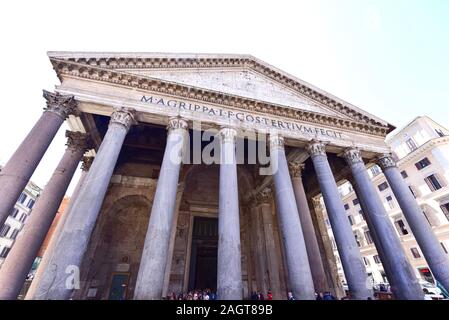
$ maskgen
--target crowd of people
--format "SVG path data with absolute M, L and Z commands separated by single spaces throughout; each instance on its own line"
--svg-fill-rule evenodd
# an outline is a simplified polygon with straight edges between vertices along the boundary
M 266 298 L 263 293 L 259 291 L 253 291 L 251 294 L 251 300 L 273 300 L 273 296 L 271 291 L 269 290 L 266 295 Z
M 165 298 L 167 299 L 165 300 L 217 300 L 217 296 L 215 292 L 208 288 L 207 289 L 201 290 L 192 290 L 186 293 L 181 293 L 175 294 L 177 293 L 173 292 Z
M 177 293 L 173 292 L 165 297 L 166 300 L 219 300 L 216 292 L 208 288 L 206 289 L 200 289 L 192 290 L 186 293 Z M 253 300 L 273 300 L 273 295 L 270 289 L 265 294 L 260 291 L 255 291 L 251 292 L 250 299 Z M 315 292 L 316 300 L 337 300 L 337 298 L 331 294 L 331 292 L 328 291 L 324 292 Z M 287 300 L 296 300 L 292 292 L 287 292 Z M 346 300 L 350 298 L 346 296 L 340 300 Z M 367 299 L 371 301 L 371 297 Z

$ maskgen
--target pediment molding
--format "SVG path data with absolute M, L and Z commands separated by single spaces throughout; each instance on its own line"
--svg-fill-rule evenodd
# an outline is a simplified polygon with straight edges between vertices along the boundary
M 249 111 L 270 114 L 291 119 L 330 126 L 385 137 L 392 129 L 391 125 L 377 121 L 301 83 L 257 61 L 249 56 L 242 58 L 201 58 L 195 59 L 189 58 L 125 57 L 92 57 L 88 58 L 82 57 L 50 57 L 51 63 L 61 81 L 64 76 L 69 76 L 110 83 L 130 87 L 138 88 L 145 91 L 157 92 L 216 104 L 220 104 Z M 281 105 L 217 91 L 131 73 L 125 69 L 139 69 L 196 68 L 230 68 L 228 67 L 248 68 L 284 85 L 326 107 L 350 117 L 351 119 L 309 111 L 296 109 Z

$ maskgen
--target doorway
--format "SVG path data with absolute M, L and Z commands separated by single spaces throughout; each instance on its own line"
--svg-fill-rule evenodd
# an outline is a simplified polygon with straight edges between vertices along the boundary
M 203 289 L 210 289 L 216 292 L 217 280 L 217 258 L 218 236 L 218 218 L 200 217 L 194 217 L 193 226 L 191 252 L 188 290 Z
M 112 279 L 109 296 L 109 300 L 125 300 L 127 295 L 127 289 L 129 281 L 129 274 L 127 273 L 117 273 L 113 274 Z

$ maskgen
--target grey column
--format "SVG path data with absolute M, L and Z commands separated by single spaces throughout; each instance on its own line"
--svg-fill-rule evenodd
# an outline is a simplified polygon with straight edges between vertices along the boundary
M 26 294 L 25 300 L 33 300 L 36 293 L 36 289 L 40 286 L 42 275 L 46 272 L 48 267 L 48 263 L 53 255 L 55 246 L 59 242 L 58 240 L 62 233 L 62 231 L 68 216 L 69 216 L 74 202 L 76 202 L 76 199 L 84 182 L 90 167 L 93 161 L 94 157 L 83 157 L 81 169 L 82 169 L 81 175 L 69 201 L 69 203 L 57 224 L 54 232 L 39 264 L 30 286 Z
M 389 155 L 385 155 L 380 158 L 378 162 L 384 173 L 402 210 L 403 214 L 409 225 L 417 241 L 436 280 L 440 282 L 449 291 L 449 258 L 445 253 L 423 213 L 416 200 L 409 189 L 396 165 L 395 161 Z
M 268 268 L 269 288 L 272 292 L 274 300 L 281 300 L 284 296 L 281 291 L 280 284 L 280 269 L 278 256 L 276 250 L 274 236 L 273 218 L 271 202 L 272 198 L 272 191 L 270 188 L 266 188 L 256 196 L 258 199 L 263 223 L 263 227 L 265 238 L 265 245 L 267 260 Z
M 297 206 L 306 245 L 308 257 L 311 268 L 315 290 L 318 292 L 324 292 L 326 288 L 326 276 L 317 239 L 309 207 L 302 180 L 302 172 L 304 168 L 304 164 L 296 162 L 289 162 L 290 173 Z
M 0 172 L 0 225 L 3 225 L 14 206 L 21 193 L 24 189 L 57 132 L 60 127 L 69 114 L 76 112 L 76 103 L 73 96 L 63 96 L 57 93 L 51 93 L 44 90 L 43 94 L 47 102 L 47 106 L 44 112 L 40 118 L 4 167 Z
M 391 269 L 390 267 L 389 260 L 387 260 L 378 235 L 375 229 L 371 220 L 370 215 L 366 214 L 368 211 L 368 209 L 364 202 L 364 198 L 359 190 L 359 186 L 358 186 L 353 178 L 351 178 L 350 181 L 354 189 L 356 195 L 359 200 L 360 206 L 364 214 L 364 218 L 368 227 L 372 239 L 374 244 L 375 244 L 376 250 L 380 259 L 392 291 L 395 290 L 396 287 L 394 283 L 395 279 L 392 275 Z
M 188 138 L 188 126 L 187 122 L 179 118 L 171 118 L 168 127 L 168 136 L 153 203 L 148 227 L 135 288 L 134 299 L 141 300 L 158 300 L 162 298 L 165 271 L 167 262 L 167 255 L 169 248 L 171 229 L 173 222 L 175 210 L 177 190 L 182 157 L 184 146 Z
M 84 183 L 67 219 L 58 242 L 54 249 L 54 253 L 48 264 L 48 269 L 42 277 L 33 299 L 43 299 L 58 300 L 69 299 L 74 290 L 79 289 L 79 269 L 104 198 L 118 157 L 126 135 L 130 127 L 134 122 L 133 111 L 125 108 L 121 108 L 114 111 L 111 117 L 107 131 Z
M 326 155 L 325 146 L 322 142 L 312 141 L 307 148 L 312 160 L 326 207 L 329 219 L 335 239 L 349 289 L 352 299 L 356 299 L 365 300 L 373 295 L 372 289 L 369 288 L 370 283 L 368 279 L 366 269 L 349 222 L 331 169 Z
M 219 194 L 218 235 L 217 278 L 217 291 L 218 299 L 223 300 L 242 300 L 243 294 L 243 289 L 241 265 L 240 222 L 239 224 L 239 209 L 238 186 L 236 157 L 235 150 L 236 130 L 229 128 L 222 128 L 219 133 L 220 141 L 220 161 Z
M 295 298 L 299 300 L 315 300 L 315 292 L 311 270 L 309 263 L 306 246 L 297 207 L 293 188 L 286 158 L 284 147 L 284 141 L 282 137 L 275 135 L 270 135 L 270 149 L 271 165 L 274 169 L 274 182 L 276 198 L 277 213 L 280 231 L 284 246 L 286 263 L 288 272 L 288 277 L 290 282 L 289 286 Z
M 88 147 L 88 135 L 78 132 L 73 132 L 67 131 L 66 135 L 68 138 L 67 148 L 62 158 L 32 211 L 30 217 L 16 240 L 8 256 L 4 262 L 0 271 L 0 300 L 5 300 L 16 299 L 24 283 L 30 269 L 37 254 L 52 223 L 78 164 Z
M 393 292 L 396 298 L 402 300 L 421 300 L 425 297 L 416 277 L 393 226 L 390 220 L 373 184 L 368 174 L 359 150 L 355 148 L 351 148 L 344 151 L 344 156 L 350 168 L 356 184 L 359 195 L 366 210 L 365 214 L 369 219 L 370 227 L 374 230 L 376 243 L 381 249 L 384 262 L 388 265 L 386 270 L 393 281 Z

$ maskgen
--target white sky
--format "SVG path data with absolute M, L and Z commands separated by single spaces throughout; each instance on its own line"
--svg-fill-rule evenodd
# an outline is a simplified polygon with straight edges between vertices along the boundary
M 124 51 L 219 53 L 247 53 L 255 56 L 398 126 L 402 126 L 416 116 L 427 114 L 448 128 L 449 116 L 445 109 L 449 96 L 447 76 L 449 69 L 448 23 L 449 19 L 448 1 L 325 0 L 305 1 L 198 1 L 194 0 L 174 1 L 169 0 L 155 1 L 84 1 L 24 1 L 4 1 L 0 4 L 1 70 L 0 84 L 2 115 L 0 119 L 0 163 L 4 165 L 39 117 L 45 104 L 41 89 L 52 90 L 58 81 L 46 55 L 47 51 Z M 64 124 L 31 179 L 43 188 L 50 177 L 65 149 Z M 78 177 L 78 173 L 68 190 L 70 195 Z

